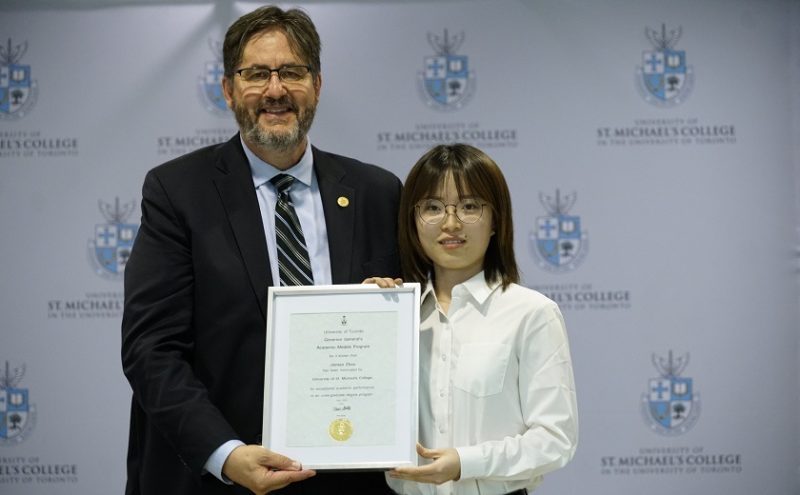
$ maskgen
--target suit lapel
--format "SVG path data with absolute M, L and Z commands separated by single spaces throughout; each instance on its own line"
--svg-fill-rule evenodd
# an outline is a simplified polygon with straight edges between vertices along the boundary
M 251 172 L 238 135 L 220 148 L 220 155 L 216 166 L 220 173 L 214 180 L 232 229 L 234 237 L 247 272 L 252 289 L 258 301 L 258 306 L 265 321 L 267 287 L 273 283 L 270 270 L 263 224 L 257 198 L 254 189 Z
M 343 184 L 342 181 L 346 174 L 343 168 L 327 154 L 313 147 L 314 169 L 318 180 L 325 218 L 328 240 L 333 284 L 354 283 L 351 279 L 351 266 L 353 255 L 355 208 L 358 207 L 355 195 L 355 189 Z

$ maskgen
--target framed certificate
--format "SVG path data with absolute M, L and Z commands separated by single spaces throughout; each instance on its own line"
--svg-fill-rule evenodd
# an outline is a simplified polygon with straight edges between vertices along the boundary
M 281 287 L 269 287 L 268 298 L 264 408 L 262 442 L 265 447 L 300 461 L 305 468 L 324 470 L 383 469 L 417 464 L 416 450 L 418 415 L 419 284 L 410 283 L 394 289 L 381 289 L 371 284 Z

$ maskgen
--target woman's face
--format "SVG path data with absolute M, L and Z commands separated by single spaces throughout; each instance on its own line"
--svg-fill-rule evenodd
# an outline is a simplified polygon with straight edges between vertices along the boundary
M 417 204 L 416 225 L 420 243 L 425 254 L 432 262 L 437 280 L 447 277 L 460 283 L 470 278 L 482 270 L 484 258 L 492 235 L 494 235 L 491 205 L 486 204 L 482 198 L 471 197 L 469 190 L 464 191 L 465 196 L 459 198 L 453 174 L 448 174 L 442 184 L 431 198 L 424 198 Z M 445 205 L 446 213 L 443 220 L 436 224 L 430 224 L 423 221 L 420 215 L 420 208 L 426 208 L 423 204 L 428 199 L 438 199 Z M 469 220 L 475 213 L 474 209 L 482 206 L 482 212 L 479 219 L 473 223 L 465 223 L 458 217 L 457 212 Z

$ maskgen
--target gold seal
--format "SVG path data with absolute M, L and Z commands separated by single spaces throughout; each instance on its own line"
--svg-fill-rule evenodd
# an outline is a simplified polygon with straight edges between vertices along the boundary
M 329 430 L 329 434 L 334 440 L 342 442 L 347 441 L 352 436 L 353 430 L 351 422 L 346 418 L 337 418 L 330 423 Z
M 341 196 L 337 199 L 337 203 L 340 207 L 344 208 L 348 206 L 349 206 L 349 200 L 347 197 Z

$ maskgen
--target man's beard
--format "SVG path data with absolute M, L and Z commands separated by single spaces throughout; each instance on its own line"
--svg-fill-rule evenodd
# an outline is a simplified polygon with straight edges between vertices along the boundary
M 316 104 L 300 109 L 287 95 L 279 99 L 263 98 L 254 111 L 235 101 L 232 109 L 245 141 L 273 151 L 284 152 L 292 150 L 302 144 L 312 124 L 315 114 Z M 294 112 L 297 118 L 294 126 L 287 132 L 279 132 L 263 129 L 259 124 L 258 120 L 262 109 L 284 105 L 292 112 Z

